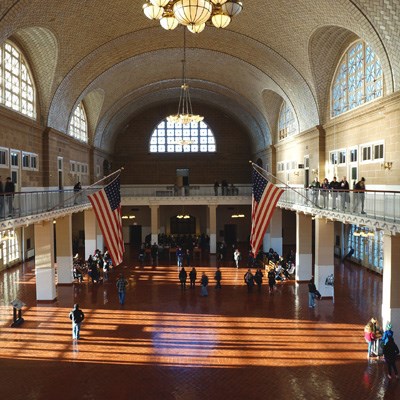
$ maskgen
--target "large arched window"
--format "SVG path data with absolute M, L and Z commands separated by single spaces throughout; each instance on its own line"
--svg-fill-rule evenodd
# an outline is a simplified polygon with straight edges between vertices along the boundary
M 383 75 L 381 65 L 379 59 L 370 47 L 364 41 L 358 41 L 351 46 L 343 56 L 338 66 L 332 87 L 331 96 L 331 116 L 336 116 L 382 96 L 383 94 Z
M 283 102 L 280 112 L 279 117 L 278 135 L 280 140 L 292 135 L 297 134 L 299 130 L 297 121 L 291 108 L 286 102 Z
M 161 121 L 153 131 L 150 141 L 150 153 L 176 153 L 211 152 L 215 152 L 216 150 L 215 138 L 211 130 L 205 122 L 193 122 L 186 125 L 170 123 L 166 120 Z
M 72 118 L 71 118 L 68 130 L 68 134 L 81 141 L 88 142 L 88 137 L 87 120 L 85 110 L 81 101 L 75 109 Z
M 32 78 L 26 61 L 21 52 L 10 42 L 6 41 L 0 47 L 0 104 L 1 104 L 13 110 L 21 113 L 33 119 L 36 119 L 36 106 L 35 91 Z

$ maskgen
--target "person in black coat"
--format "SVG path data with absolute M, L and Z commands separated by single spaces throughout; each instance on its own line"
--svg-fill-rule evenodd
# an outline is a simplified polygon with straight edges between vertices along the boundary
M 398 372 L 396 365 L 396 358 L 399 353 L 399 349 L 395 342 L 394 341 L 393 337 L 389 337 L 386 345 L 384 346 L 383 351 L 384 358 L 388 369 L 388 378 L 391 379 L 392 377 L 392 370 L 394 371 L 396 379 L 399 379 Z
M 220 281 L 221 283 L 222 277 L 222 276 L 219 266 L 217 266 L 217 270 L 216 270 L 214 278 L 216 281 L 216 289 L 220 289 L 222 287 Z
M 179 278 L 181 285 L 181 289 L 183 290 L 187 289 L 186 288 L 187 273 L 184 267 L 182 267 L 179 273 Z
M 84 314 L 80 308 L 79 310 L 79 305 L 75 303 L 73 310 L 70 312 L 69 317 L 71 319 L 72 323 L 72 337 L 75 341 L 76 340 L 80 338 L 80 332 L 81 324 L 84 319 Z
M 190 285 L 191 289 L 192 287 L 194 288 L 195 287 L 195 283 L 197 276 L 197 272 L 195 268 L 196 267 L 193 267 L 189 274 L 190 281 Z

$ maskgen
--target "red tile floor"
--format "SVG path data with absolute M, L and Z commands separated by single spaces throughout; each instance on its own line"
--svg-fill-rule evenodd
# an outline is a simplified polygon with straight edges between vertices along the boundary
M 126 303 L 122 308 L 118 303 L 114 271 L 108 283 L 94 285 L 87 282 L 59 287 L 57 301 L 50 304 L 36 303 L 34 267 L 29 263 L 0 273 L 0 399 L 146 399 L 163 400 L 230 399 L 400 399 L 400 382 L 386 378 L 384 362 L 375 360 L 367 361 L 366 345 L 363 339 L 363 326 L 372 315 L 380 316 L 381 277 L 355 265 L 336 265 L 335 303 L 330 299 L 321 299 L 314 309 L 308 309 L 307 283 L 286 282 L 278 285 L 273 295 L 268 294 L 265 286 L 248 294 L 243 281 L 244 268 L 238 270 L 230 263 L 222 267 L 223 285 L 221 290 L 214 289 L 215 258 L 197 263 L 198 276 L 205 270 L 211 279 L 208 298 L 199 297 L 199 289 L 181 291 L 177 282 L 177 266 L 167 260 L 156 267 L 138 265 L 135 254 L 127 252 L 123 270 L 129 280 Z M 72 342 L 69 311 L 77 301 L 86 314 L 78 345 Z M 17 297 L 26 303 L 23 314 L 25 321 L 20 327 L 11 328 L 12 310 L 9 302 Z

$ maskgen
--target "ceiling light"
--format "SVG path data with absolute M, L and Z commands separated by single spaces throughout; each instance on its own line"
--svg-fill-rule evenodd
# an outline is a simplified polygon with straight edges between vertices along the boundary
M 167 121 L 174 124 L 178 124 L 187 125 L 193 122 L 197 123 L 203 121 L 204 117 L 193 113 L 190 95 L 189 86 L 186 80 L 186 30 L 184 30 L 184 44 L 183 49 L 182 72 L 182 83 L 181 87 L 180 96 L 177 113 L 167 116 Z
M 232 18 L 239 14 L 243 8 L 242 2 L 238 0 L 148 0 L 143 6 L 143 11 L 147 18 L 154 20 L 159 20 L 162 27 L 168 30 L 173 30 L 180 24 L 187 27 L 192 33 L 199 33 L 203 31 L 207 22 L 211 22 L 213 26 L 220 28 L 224 28 L 228 26 Z

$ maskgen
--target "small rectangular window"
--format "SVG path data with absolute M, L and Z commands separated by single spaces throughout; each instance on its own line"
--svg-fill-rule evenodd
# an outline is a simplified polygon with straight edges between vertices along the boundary
M 349 153 L 350 155 L 350 162 L 357 162 L 358 158 L 358 153 L 357 149 L 351 149 Z
M 338 155 L 336 151 L 332 152 L 330 152 L 330 162 L 332 165 L 336 165 L 338 162 Z
M 379 145 L 374 145 L 374 160 L 379 160 L 384 158 L 384 148 L 383 144 L 377 144 Z
M 366 147 L 362 147 L 362 161 L 368 161 L 372 159 L 372 155 L 371 146 L 364 146 Z
M 30 163 L 29 154 L 25 153 L 22 153 L 22 165 L 23 169 L 29 169 L 30 167 Z
M 345 164 L 346 162 L 346 150 L 340 150 L 338 153 L 338 163 L 341 164 Z
M 19 152 L 15 151 L 11 151 L 10 156 L 10 160 L 11 166 L 18 167 L 19 165 Z
M 8 149 L 4 148 L 0 148 L 0 166 L 3 167 L 8 167 Z
M 37 170 L 38 168 L 38 156 L 35 154 L 31 154 L 30 157 L 30 168 L 33 170 Z

